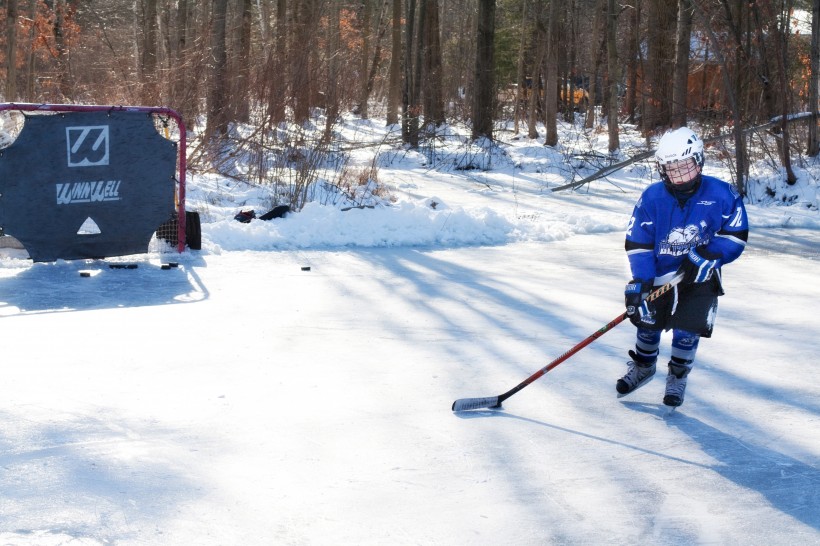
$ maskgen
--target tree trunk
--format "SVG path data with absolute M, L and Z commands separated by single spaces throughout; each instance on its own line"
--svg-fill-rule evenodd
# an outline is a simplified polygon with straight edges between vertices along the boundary
M 545 91 L 544 95 L 546 116 L 545 121 L 546 134 L 544 146 L 554 146 L 558 143 L 557 120 L 557 111 L 559 98 L 558 93 L 558 27 L 558 13 L 559 1 L 551 0 L 549 4 L 549 18 L 547 26 L 547 37 L 546 42 L 547 50 L 545 72 Z M 562 84 L 565 93 L 566 86 Z
M 647 49 L 648 47 L 646 69 L 644 76 L 644 92 L 647 96 L 646 104 L 642 119 L 642 127 L 644 134 L 648 134 L 660 127 L 668 126 L 670 121 L 671 85 L 670 75 L 674 73 L 674 43 L 677 14 L 677 0 L 656 0 L 649 3 Z
M 17 101 L 17 90 L 16 79 L 17 81 L 16 67 L 17 55 L 16 57 L 17 45 L 17 21 L 18 17 L 17 0 L 7 0 L 6 4 L 6 26 L 7 30 L 6 41 L 6 68 L 7 66 L 5 95 L 7 101 Z
M 516 78 L 516 87 L 514 97 L 514 107 L 513 111 L 514 125 L 514 134 L 519 134 L 519 121 L 521 114 L 522 89 L 524 84 L 524 63 L 527 29 L 527 23 L 529 19 L 527 15 L 528 5 L 528 0 L 523 0 L 522 5 L 520 39 L 517 61 Z
M 589 106 L 586 113 L 586 117 L 584 127 L 587 129 L 592 129 L 595 123 L 596 107 L 598 101 L 597 92 L 598 87 L 597 82 L 599 73 L 598 50 L 600 42 L 600 35 L 603 24 L 602 19 L 605 4 L 601 4 L 606 0 L 593 0 L 593 5 L 594 13 L 592 35 L 589 42 L 591 49 L 590 55 L 593 63 L 593 70 L 590 79 L 588 92 Z
M 471 136 L 474 140 L 483 137 L 493 139 L 493 118 L 495 91 L 494 60 L 495 11 L 496 7 L 495 0 L 478 0 L 478 7 L 475 68 L 473 85 L 472 130 Z
M 311 83 L 310 48 L 305 45 L 311 43 L 313 35 L 312 18 L 314 0 L 301 0 L 294 5 L 295 17 L 293 21 L 292 36 L 292 47 L 289 53 L 291 77 L 291 94 L 293 101 L 293 109 L 294 121 L 301 124 L 307 122 L 310 116 L 310 105 L 311 101 L 310 90 Z
M 547 48 L 546 39 L 546 33 L 542 21 L 542 12 L 540 1 L 536 6 L 537 12 L 535 18 L 536 24 L 533 29 L 533 42 L 536 48 L 536 59 L 531 71 L 531 73 L 528 90 L 529 94 L 528 107 L 528 138 L 535 139 L 538 137 L 537 127 L 538 117 L 538 108 L 541 74 L 544 59 Z
M 250 55 L 251 45 L 252 17 L 251 18 L 252 0 L 241 0 L 240 27 L 240 35 L 239 46 L 234 65 L 236 66 L 234 91 L 232 95 L 233 99 L 235 120 L 246 124 L 250 118 L 250 110 L 249 106 L 250 98 L 250 73 L 251 59 Z
M 401 100 L 401 63 L 402 59 L 401 48 L 401 37 L 402 33 L 401 22 L 401 0 L 392 0 L 391 55 L 391 61 L 389 71 L 388 105 L 386 119 L 387 125 L 392 125 L 397 124 L 399 120 L 398 116 L 399 104 Z
M 567 47 L 569 51 L 569 64 L 566 76 L 564 79 L 564 84 L 569 86 L 569 91 L 566 98 L 569 100 L 569 107 L 565 109 L 564 118 L 568 123 L 574 123 L 576 106 L 579 111 L 585 110 L 588 106 L 583 99 L 576 103 L 576 88 L 577 80 L 576 76 L 578 33 L 578 18 L 579 12 L 576 0 L 570 0 L 568 8 L 568 21 L 566 27 L 568 27 L 569 37 Z
M 790 107 L 790 93 L 788 76 L 789 68 L 789 42 L 791 30 L 790 22 L 793 9 L 793 0 L 785 0 L 778 27 L 778 34 L 776 38 L 778 42 L 778 66 L 779 86 L 782 99 L 781 110 L 782 117 L 781 134 L 781 155 L 783 166 L 786 172 L 786 181 L 788 185 L 793 185 L 798 181 L 792 167 L 790 143 L 790 130 L 788 122 L 788 118 Z
M 812 20 L 811 25 L 812 29 L 810 61 L 811 71 L 809 83 L 809 106 L 811 113 L 811 120 L 809 124 L 809 132 L 807 150 L 807 154 L 812 157 L 817 156 L 820 152 L 820 142 L 818 142 L 818 86 L 820 86 L 820 0 L 813 0 L 812 5 Z
M 608 150 L 612 155 L 619 150 L 620 146 L 619 138 L 618 115 L 618 83 L 620 80 L 620 72 L 618 63 L 617 48 L 618 17 L 615 0 L 608 0 L 607 9 L 608 14 L 607 35 L 607 39 L 609 94 L 609 104 L 607 120 L 608 122 Z
M 325 98 L 326 102 L 326 121 L 323 139 L 325 143 L 330 143 L 332 135 L 332 129 L 336 122 L 339 115 L 339 99 L 338 86 L 339 70 L 340 36 L 340 5 L 339 0 L 330 0 L 328 19 L 327 48 L 326 57 L 328 61 L 328 81 Z
M 189 83 L 190 70 L 188 65 L 191 61 L 190 54 L 190 43 L 191 33 L 190 26 L 192 22 L 190 16 L 189 0 L 179 0 L 177 5 L 176 24 L 176 45 L 174 53 L 171 73 L 173 80 L 171 95 L 171 105 L 178 110 L 185 120 L 193 120 L 197 108 L 188 99 L 188 95 L 194 95 L 188 91 L 194 87 Z
M 679 0 L 676 39 L 676 48 L 673 81 L 671 113 L 671 124 L 673 128 L 685 126 L 687 117 L 687 108 L 689 64 L 691 32 L 692 28 L 692 11 L 691 0 Z
M 439 18 L 439 0 L 427 0 L 427 5 L 425 11 L 424 38 L 424 55 L 423 88 L 425 125 L 441 126 L 445 121 L 442 87 L 442 59 Z
M 25 101 L 30 102 L 35 102 L 35 82 L 36 78 L 34 66 L 35 60 L 35 49 L 34 42 L 37 30 L 35 25 L 31 24 L 28 37 L 29 45 L 26 60 L 25 80 L 26 82 Z M 29 0 L 28 5 L 28 13 L 31 20 L 35 22 L 37 15 L 37 8 L 38 0 Z
M 73 87 L 71 75 L 71 69 L 69 61 L 69 52 L 65 41 L 66 21 L 68 13 L 67 0 L 54 0 L 54 12 L 55 16 L 53 29 L 55 42 L 55 53 L 58 76 L 58 84 L 60 93 L 64 100 L 69 100 L 73 94 Z
M 141 102 L 146 105 L 154 106 L 159 104 L 159 99 L 157 69 L 158 65 L 157 58 L 158 29 L 157 14 L 157 0 L 143 0 L 144 18 L 143 23 L 141 62 L 140 69 L 143 86 L 141 96 Z
M 360 71 L 359 80 L 361 85 L 359 92 L 358 112 L 362 119 L 369 118 L 368 105 L 369 94 L 368 89 L 368 81 L 370 49 L 372 37 L 372 13 L 373 9 L 372 0 L 361 0 L 361 28 L 362 44 L 360 62 Z
M 627 72 L 626 75 L 626 92 L 624 110 L 629 122 L 634 123 L 638 106 L 637 99 L 638 67 L 640 63 L 641 52 L 639 47 L 640 37 L 641 0 L 635 0 L 634 5 L 629 8 L 629 24 L 627 44 L 626 61 Z
M 412 148 L 417 148 L 419 143 L 419 121 L 420 107 L 416 93 L 417 87 L 415 83 L 416 73 L 414 69 L 416 42 L 415 32 L 416 28 L 416 0 L 408 0 L 405 19 L 406 23 L 404 59 L 405 74 L 402 97 L 403 108 L 402 121 L 402 140 Z
M 287 86 L 286 82 L 290 81 L 283 61 L 288 48 L 287 11 L 287 0 L 276 0 L 276 22 L 272 52 L 267 58 L 267 74 L 268 114 L 269 122 L 274 126 L 285 120 L 285 98 L 287 94 Z
M 226 78 L 227 58 L 226 29 L 226 17 L 228 0 L 213 0 L 211 40 L 210 48 L 211 56 L 211 70 L 208 88 L 207 115 L 206 135 L 208 139 L 226 134 L 228 127 L 228 118 L 227 87 L 229 83 Z

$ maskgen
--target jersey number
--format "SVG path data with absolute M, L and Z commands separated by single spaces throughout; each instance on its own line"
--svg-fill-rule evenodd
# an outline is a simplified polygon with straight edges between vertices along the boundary
M 738 228 L 742 226 L 742 221 L 743 215 L 741 207 L 738 207 L 736 211 L 736 215 L 735 216 L 730 223 L 729 226 L 734 228 Z
M 627 236 L 632 236 L 632 228 L 634 227 L 635 221 L 635 216 L 631 216 L 626 232 Z

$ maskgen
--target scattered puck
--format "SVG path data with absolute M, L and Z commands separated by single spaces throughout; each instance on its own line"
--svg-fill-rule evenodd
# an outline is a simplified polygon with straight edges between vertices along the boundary
M 135 269 L 139 266 L 136 264 L 132 264 L 117 263 L 113 264 L 109 264 L 109 268 L 112 269 Z
M 172 268 L 177 268 L 179 264 L 176 262 L 169 262 L 168 265 Z
M 302 266 L 301 269 L 303 271 L 310 271 L 311 269 L 311 267 L 309 266 Z
M 80 274 L 81 277 L 90 277 L 90 272 L 85 271 L 81 271 Z
M 161 267 L 162 270 L 170 270 L 171 268 L 172 267 L 168 264 L 162 264 Z

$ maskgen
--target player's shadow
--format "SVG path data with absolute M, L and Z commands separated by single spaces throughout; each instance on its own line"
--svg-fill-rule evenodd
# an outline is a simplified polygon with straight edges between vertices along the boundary
M 636 402 L 623 402 L 624 406 L 634 411 L 650 414 L 663 419 L 669 427 L 674 427 L 698 444 L 701 450 L 717 462 L 711 465 L 681 458 L 667 452 L 655 451 L 637 444 L 626 444 L 620 441 L 593 435 L 499 410 L 486 410 L 459 412 L 456 416 L 463 419 L 491 418 L 505 418 L 518 420 L 598 441 L 605 444 L 611 444 L 636 450 L 643 453 L 698 467 L 704 471 L 711 471 L 743 488 L 757 493 L 768 500 L 771 506 L 807 525 L 820 530 L 820 468 L 804 463 L 780 452 L 764 447 L 746 444 L 735 437 L 685 414 L 679 410 L 669 414 L 663 405 Z
M 208 298 L 208 293 L 194 267 L 205 264 L 200 257 L 187 257 L 165 268 L 159 263 L 153 263 L 144 258 L 131 262 L 91 260 L 63 261 L 52 263 L 33 263 L 18 268 L 0 268 L 0 318 L 26 314 L 150 306 L 197 302 Z
M 771 506 L 815 529 L 820 530 L 820 468 L 809 465 L 773 449 L 745 443 L 736 437 L 690 416 L 679 410 L 667 416 L 664 420 L 668 426 L 679 430 L 699 446 L 701 450 L 717 462 L 708 467 L 717 474 L 741 487 L 755 492 L 767 499 Z M 625 406 L 636 411 L 657 415 L 665 410 L 656 405 L 627 402 Z

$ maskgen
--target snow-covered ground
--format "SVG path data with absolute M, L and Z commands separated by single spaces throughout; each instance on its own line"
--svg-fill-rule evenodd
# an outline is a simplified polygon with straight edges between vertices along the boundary
M 203 214 L 203 251 L 130 257 L 138 269 L 110 269 L 106 262 L 31 263 L 10 252 L 0 262 L 0 321 L 5 348 L 0 405 L 0 545 L 357 545 L 820 544 L 820 382 L 816 381 L 820 334 L 814 307 L 819 301 L 820 221 L 816 180 L 820 166 L 800 170 L 801 182 L 788 190 L 793 206 L 775 205 L 784 188 L 775 188 L 773 202 L 748 206 L 752 230 L 746 254 L 724 270 L 725 287 L 714 337 L 703 341 L 682 408 L 664 416 L 662 376 L 627 398 L 615 398 L 614 382 L 623 372 L 635 329 L 624 323 L 507 401 L 502 411 L 450 412 L 453 399 L 503 393 L 621 313 L 623 284 L 629 279 L 622 235 L 635 199 L 652 178 L 648 165 L 635 165 L 576 192 L 550 192 L 569 177 L 556 160 L 570 154 L 506 136 L 491 170 L 453 170 L 421 153 L 384 150 L 378 176 L 395 201 L 349 211 L 313 204 L 287 218 L 241 224 L 232 218 L 242 208 L 265 212 L 265 191 L 204 175 L 192 176 L 188 204 Z M 356 123 L 355 131 L 384 131 L 377 121 Z M 728 178 L 719 164 L 707 161 L 707 172 Z M 163 271 L 159 263 L 171 260 L 180 266 Z M 352 159 L 367 164 L 374 150 Z

